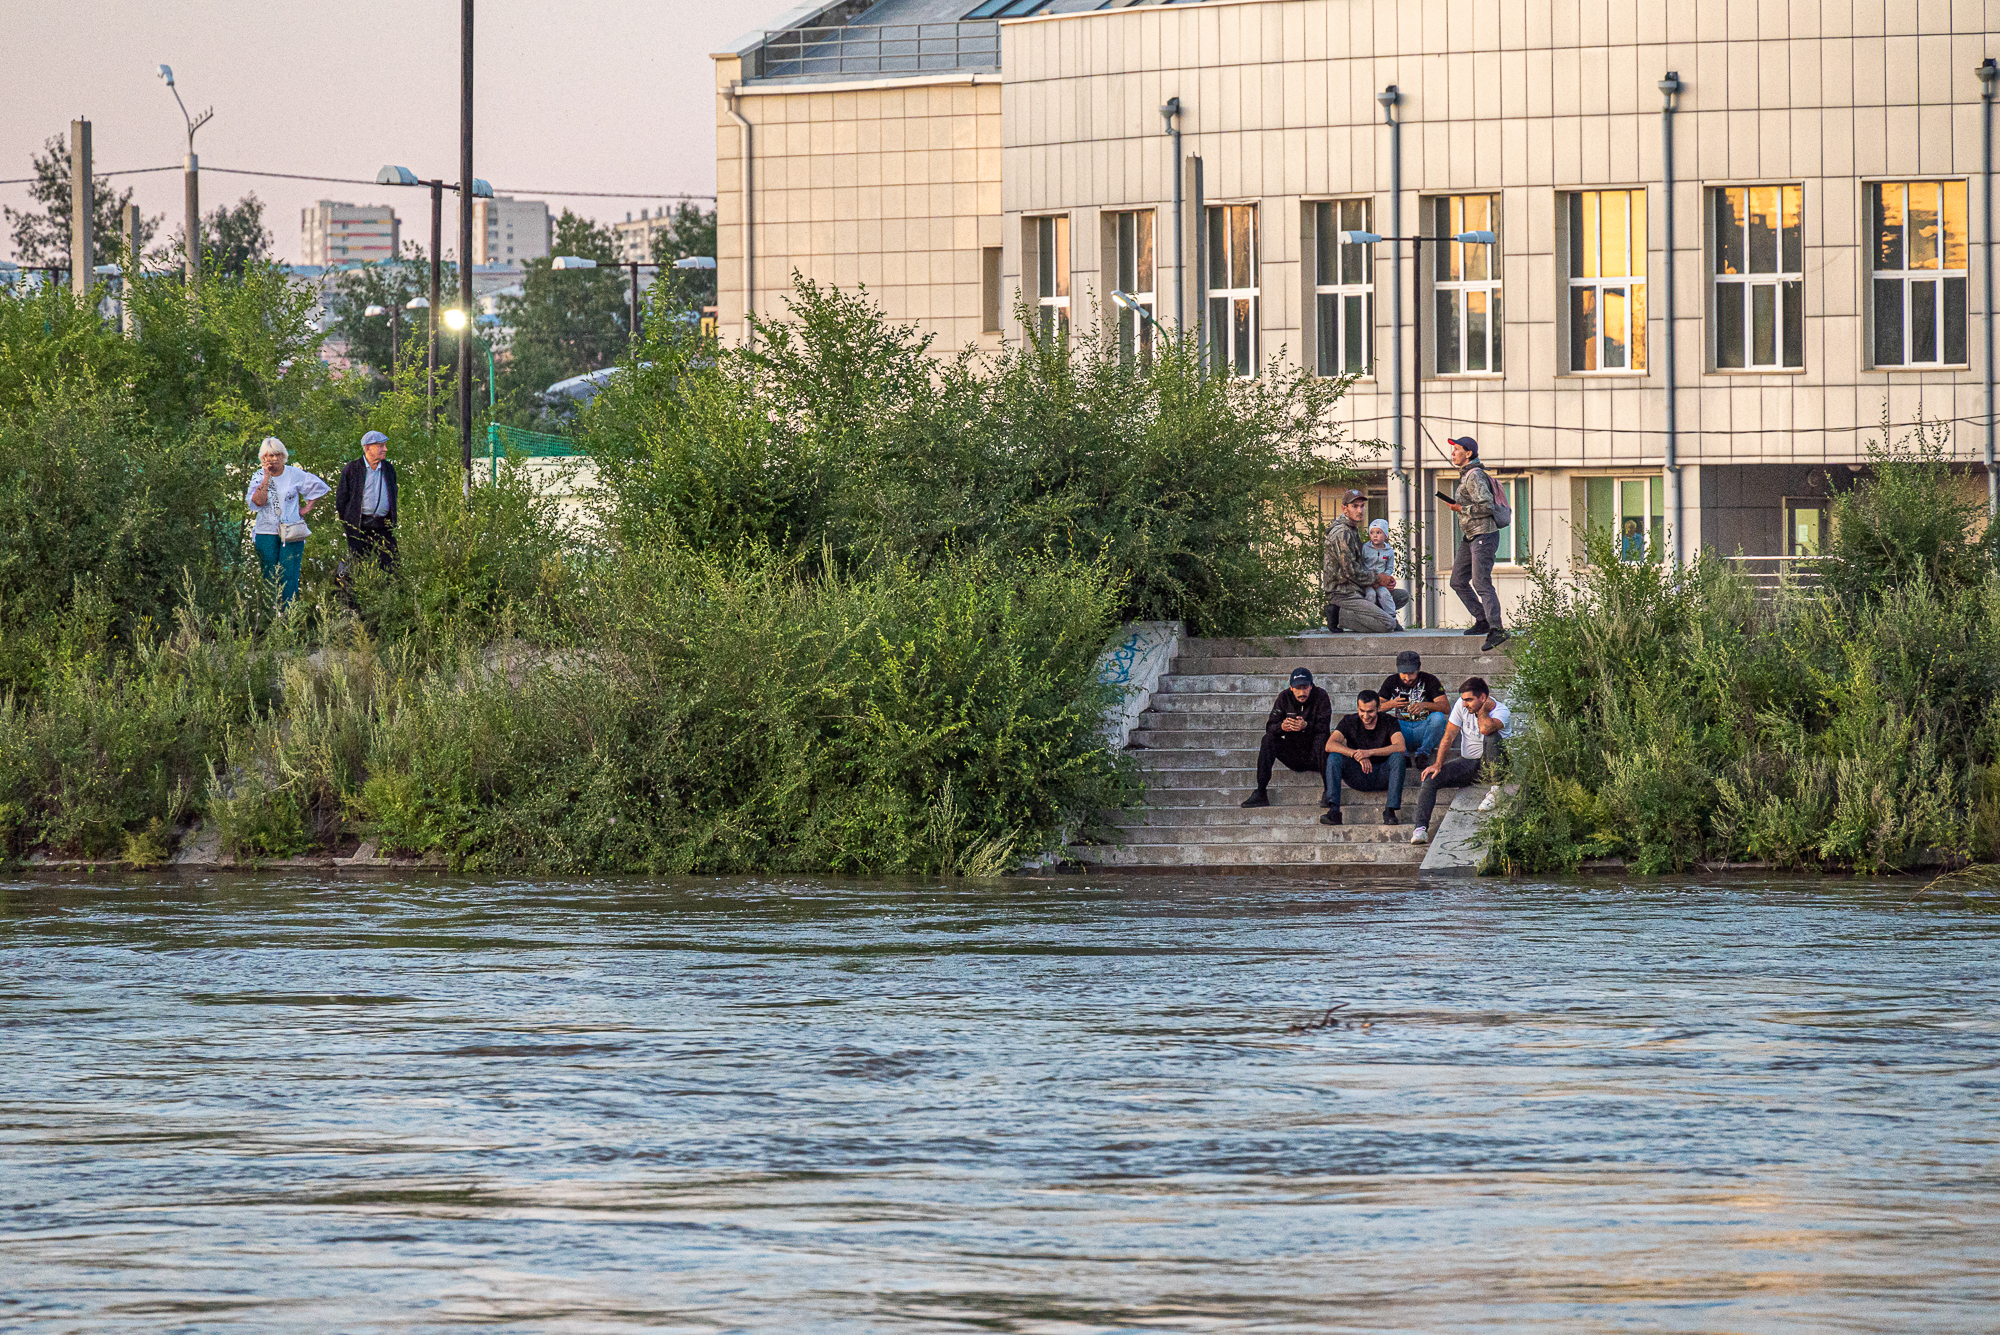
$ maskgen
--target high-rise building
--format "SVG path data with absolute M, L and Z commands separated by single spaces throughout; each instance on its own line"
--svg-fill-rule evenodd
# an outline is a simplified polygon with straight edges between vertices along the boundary
M 391 206 L 360 205 L 324 200 L 302 211 L 302 264 L 327 265 L 393 259 L 400 248 L 400 224 Z
M 547 203 L 539 200 L 521 200 L 508 196 L 474 199 L 473 256 L 475 264 L 514 264 L 549 255 L 552 239 L 552 223 Z
M 654 258 L 654 246 L 656 238 L 666 235 L 671 227 L 672 211 L 665 206 L 655 210 L 641 209 L 636 220 L 629 212 L 623 222 L 614 222 L 612 226 L 617 238 L 618 253 L 621 260 L 651 262 Z

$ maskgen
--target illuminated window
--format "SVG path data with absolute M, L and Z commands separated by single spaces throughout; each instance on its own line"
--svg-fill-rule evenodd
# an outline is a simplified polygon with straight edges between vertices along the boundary
M 1069 219 L 1066 214 L 1029 220 L 1035 239 L 1039 329 L 1044 336 L 1065 335 L 1069 332 L 1071 274 L 1069 240 Z
M 1155 263 L 1156 215 L 1154 210 L 1137 210 L 1112 214 L 1116 251 L 1116 289 L 1135 299 L 1148 314 L 1157 318 Z M 1121 360 L 1149 359 L 1153 348 L 1153 321 L 1117 304 L 1117 337 Z
M 1365 198 L 1311 203 L 1314 220 L 1314 268 L 1316 371 L 1323 376 L 1372 373 L 1373 282 L 1372 245 L 1341 243 L 1339 233 L 1349 231 L 1371 232 L 1371 203 Z
M 1580 372 L 1645 368 L 1646 307 L 1645 286 L 1647 231 L 1645 190 L 1575 192 L 1568 196 L 1570 370 Z
M 1234 204 L 1207 208 L 1208 321 L 1209 365 L 1213 371 L 1247 378 L 1256 376 L 1258 367 L 1259 277 L 1256 205 Z
M 1719 369 L 1799 368 L 1803 366 L 1803 260 L 1802 187 L 1794 185 L 1719 188 L 1715 191 L 1714 242 L 1715 365 Z
M 1429 245 L 1433 254 L 1436 321 L 1434 332 L 1435 375 L 1499 373 L 1502 369 L 1502 313 L 1499 233 L 1501 208 L 1498 195 L 1441 196 L 1426 202 L 1432 235 L 1441 239 Z M 1492 231 L 1496 243 L 1466 243 L 1442 239 L 1468 231 Z
M 1967 189 L 1965 181 L 1880 183 L 1868 187 L 1873 238 L 1871 253 L 1872 280 L 1873 364 L 1877 366 L 1967 365 Z

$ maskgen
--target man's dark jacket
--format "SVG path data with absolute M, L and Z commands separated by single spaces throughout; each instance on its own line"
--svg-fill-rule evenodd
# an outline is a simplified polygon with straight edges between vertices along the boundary
M 368 466 L 365 458 L 350 461 L 342 468 L 336 492 L 336 513 L 345 526 L 361 528 Z M 387 490 L 387 511 L 383 518 L 389 526 L 394 527 L 398 516 L 397 477 L 394 464 L 385 458 L 381 466 L 384 484 Z
M 1331 702 L 1327 692 L 1315 684 L 1304 702 L 1299 702 L 1289 688 L 1281 691 L 1267 718 L 1266 735 L 1278 746 L 1302 746 L 1314 751 L 1323 751 L 1332 726 Z M 1305 729 L 1288 733 L 1282 730 L 1282 721 L 1288 717 L 1304 717 Z

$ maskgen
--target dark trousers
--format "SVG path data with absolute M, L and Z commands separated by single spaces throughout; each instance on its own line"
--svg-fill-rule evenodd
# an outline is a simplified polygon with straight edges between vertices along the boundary
M 1429 826 L 1439 791 L 1443 788 L 1461 788 L 1471 785 L 1477 780 L 1484 765 L 1483 759 L 1453 758 L 1442 763 L 1433 777 L 1423 780 L 1413 823 L 1418 826 Z
M 1321 772 L 1326 735 L 1300 732 L 1274 734 L 1267 732 L 1261 744 L 1257 764 L 1256 788 L 1259 793 L 1266 790 L 1276 761 L 1296 772 Z
M 1372 759 L 1373 772 L 1364 772 L 1358 760 L 1338 753 L 1328 753 L 1326 759 L 1326 792 L 1331 801 L 1331 810 L 1340 810 L 1341 783 L 1358 791 L 1386 791 L 1385 808 L 1391 810 L 1400 809 L 1408 756 L 1401 753 Z
M 1501 610 L 1492 580 L 1492 569 L 1497 555 L 1498 533 L 1492 533 L 1470 539 L 1460 538 L 1455 555 L 1450 585 L 1475 620 L 1496 631 L 1502 627 Z
M 393 529 L 381 520 L 363 520 L 360 525 L 348 524 L 344 526 L 351 557 L 358 561 L 372 560 L 385 570 L 394 569 L 398 555 L 397 540 Z

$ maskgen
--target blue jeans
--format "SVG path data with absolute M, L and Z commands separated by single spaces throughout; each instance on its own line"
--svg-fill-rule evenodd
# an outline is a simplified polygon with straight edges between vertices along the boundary
M 1364 773 L 1358 760 L 1336 753 L 1328 753 L 1326 771 L 1327 796 L 1334 812 L 1340 811 L 1341 782 L 1358 791 L 1386 791 L 1385 809 L 1400 809 L 1408 757 L 1401 753 L 1373 759 L 1373 773 Z
M 1448 712 L 1435 711 L 1418 720 L 1401 720 L 1400 726 L 1405 742 L 1406 750 L 1411 758 L 1425 753 L 1435 759 L 1449 720 Z
M 304 542 L 281 543 L 278 534 L 259 533 L 252 535 L 264 578 L 270 580 L 275 572 L 281 575 L 280 607 L 287 605 L 298 595 Z

